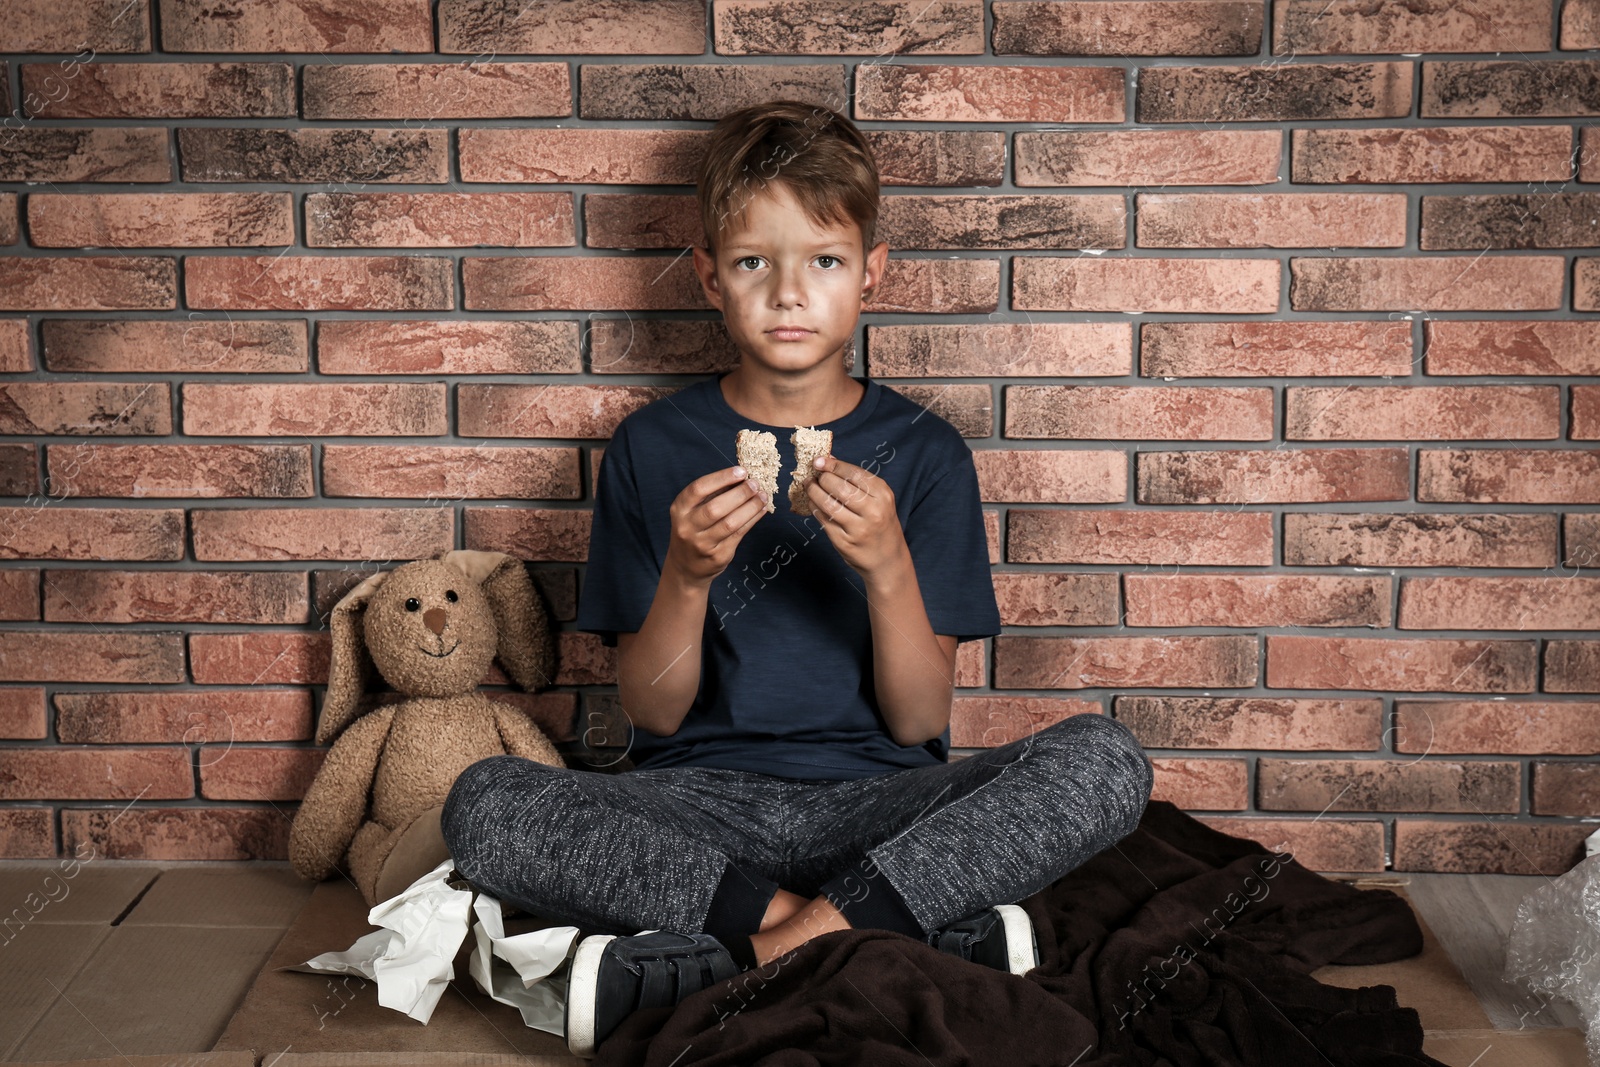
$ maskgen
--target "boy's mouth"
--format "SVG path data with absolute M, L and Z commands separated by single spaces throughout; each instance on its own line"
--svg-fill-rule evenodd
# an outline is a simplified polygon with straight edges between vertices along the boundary
M 801 340 L 811 335 L 814 331 L 798 327 L 778 327 L 767 331 L 770 335 L 779 340 Z

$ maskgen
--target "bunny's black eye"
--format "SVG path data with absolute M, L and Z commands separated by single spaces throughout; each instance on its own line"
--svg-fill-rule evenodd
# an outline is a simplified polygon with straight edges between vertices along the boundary
M 407 611 L 414 612 L 420 609 L 420 602 L 417 598 L 414 597 L 406 599 L 405 603 L 405 607 Z
M 446 591 L 445 595 L 447 600 L 452 603 L 457 601 L 458 597 L 455 591 L 452 589 Z

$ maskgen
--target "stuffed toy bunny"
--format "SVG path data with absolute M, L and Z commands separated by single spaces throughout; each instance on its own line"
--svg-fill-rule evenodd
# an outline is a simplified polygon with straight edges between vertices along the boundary
M 317 744 L 334 743 L 293 819 L 289 845 L 291 866 L 303 879 L 323 880 L 342 860 L 369 905 L 392 898 L 450 856 L 440 829 L 440 811 L 455 780 L 468 765 L 489 756 L 508 753 L 558 767 L 567 766 L 547 736 L 518 709 L 480 693 L 478 687 L 496 656 L 509 676 L 528 692 L 551 683 L 554 672 L 555 644 L 548 617 L 520 560 L 500 552 L 453 550 L 436 560 L 414 561 L 364 579 L 336 604 L 331 616 L 332 648 L 327 690 L 316 735 Z M 361 707 L 373 665 L 403 699 L 367 709 Z

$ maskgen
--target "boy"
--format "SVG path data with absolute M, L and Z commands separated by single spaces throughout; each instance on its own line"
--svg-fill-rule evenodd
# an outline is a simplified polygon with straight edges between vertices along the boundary
M 568 1048 L 586 1056 L 635 1008 L 663 1005 L 788 953 L 818 934 L 862 926 L 892 930 L 1018 975 L 1039 962 L 1034 933 L 1020 901 L 1134 830 L 1150 794 L 1152 766 L 1126 727 L 1103 715 L 1075 715 L 1023 739 L 948 763 L 956 643 L 1000 633 L 975 468 L 967 443 L 951 424 L 874 381 L 850 378 L 843 361 L 863 302 L 883 278 L 889 246 L 874 239 L 880 190 L 870 145 L 848 118 L 810 104 L 778 100 L 728 114 L 714 127 L 697 182 L 707 245 L 694 250 L 695 272 L 741 354 L 737 368 L 651 403 L 620 422 L 602 461 L 577 626 L 616 647 L 619 699 L 632 725 L 633 770 L 609 776 L 500 755 L 469 766 L 453 788 L 441 824 L 460 873 L 499 898 L 573 925 L 610 931 L 581 939 L 568 979 Z M 786 501 L 796 425 L 833 431 L 833 448 L 805 490 L 815 514 L 797 517 Z M 773 432 L 784 466 L 771 502 L 734 462 L 735 437 L 741 428 Z

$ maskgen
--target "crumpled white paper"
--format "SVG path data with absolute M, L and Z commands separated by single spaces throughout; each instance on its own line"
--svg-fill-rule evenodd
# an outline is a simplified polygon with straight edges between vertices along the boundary
M 446 881 L 455 865 L 449 858 L 400 893 L 370 909 L 368 922 L 381 928 L 358 939 L 348 950 L 329 952 L 287 969 L 304 972 L 355 974 L 377 982 L 379 1003 L 427 1024 L 454 973 L 453 961 L 469 929 L 469 914 L 477 916 L 471 925 L 476 942 L 469 963 L 469 972 L 480 989 L 495 1000 L 518 1008 L 526 1025 L 563 1037 L 567 970 L 555 975 L 571 954 L 580 932 L 576 926 L 553 927 L 505 937 L 500 902 L 489 894 L 453 888 Z

